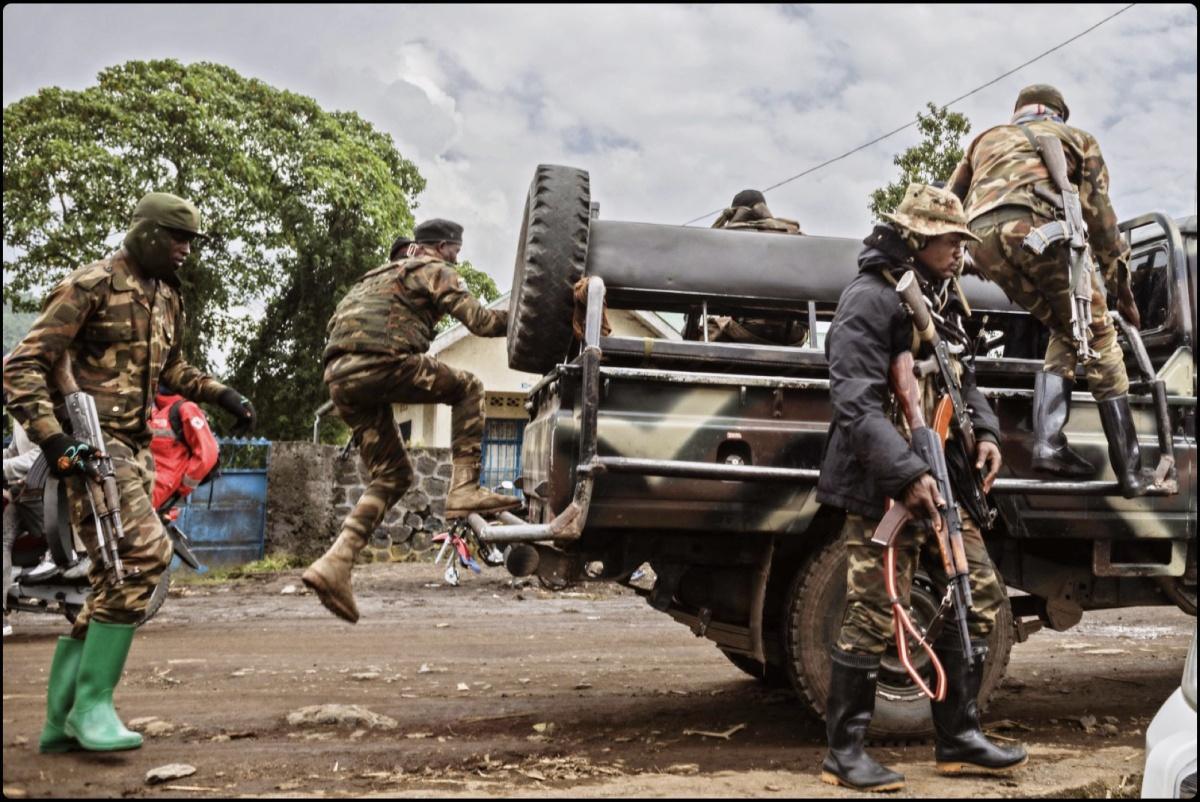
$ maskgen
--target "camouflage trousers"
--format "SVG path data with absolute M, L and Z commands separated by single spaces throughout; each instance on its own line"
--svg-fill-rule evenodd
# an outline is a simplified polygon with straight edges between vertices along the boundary
M 983 274 L 1001 287 L 1011 300 L 1026 309 L 1050 331 L 1050 340 L 1045 356 L 1043 370 L 1074 381 L 1077 355 L 1070 328 L 1072 306 L 1067 249 L 1059 244 L 1038 257 L 1023 247 L 1023 240 L 1030 230 L 1049 221 L 1031 213 L 1006 213 L 1002 207 L 999 214 L 986 214 L 972 222 L 971 229 L 982 241 L 968 245 L 976 265 Z M 1106 295 L 1099 273 L 1094 271 L 1091 303 L 1090 342 L 1098 356 L 1084 364 L 1089 389 L 1097 400 L 1115 398 L 1128 392 L 1129 383 L 1115 327 L 1108 314 Z
M 837 643 L 841 651 L 860 654 L 882 655 L 894 638 L 892 609 L 887 592 L 884 574 L 884 548 L 869 542 L 879 521 L 848 513 L 842 531 L 848 558 L 847 581 L 847 605 Z M 972 639 L 985 640 L 994 626 L 1005 598 L 1005 591 L 994 569 L 977 525 L 960 507 L 963 526 L 963 542 L 969 568 L 969 580 L 973 604 L 968 613 L 968 629 Z M 938 552 L 936 538 L 924 527 L 908 526 L 896 538 L 896 591 L 908 609 L 912 580 L 918 563 L 923 567 L 935 586 L 939 603 L 949 582 Z M 955 626 L 949 612 L 943 628 Z
M 342 418 L 353 430 L 361 454 L 372 479 L 341 527 L 343 531 L 349 531 L 364 542 L 381 522 L 389 509 L 406 493 L 413 480 L 413 469 L 396 425 L 392 408 L 392 403 L 451 403 L 452 455 L 455 461 L 479 462 L 484 422 L 484 389 L 481 381 L 472 374 L 446 366 L 428 355 L 414 355 L 381 360 L 375 356 L 346 355 L 331 363 L 325 375 L 338 377 L 328 381 L 331 399 Z M 365 369 L 357 372 L 347 372 L 348 361 L 361 361 Z
M 89 488 L 84 477 L 72 476 L 67 479 L 71 521 L 91 560 L 89 576 L 92 592 L 73 626 L 72 638 L 84 639 L 90 619 L 106 623 L 131 624 L 140 621 L 153 592 L 170 562 L 173 549 L 170 539 L 151 504 L 155 468 L 149 446 L 134 451 L 130 446 L 106 433 L 106 446 L 114 464 L 120 497 L 120 512 L 124 534 L 118 549 L 125 571 L 132 574 L 119 585 L 115 584 L 110 570 L 104 568 L 97 537 L 95 520 L 87 495 Z

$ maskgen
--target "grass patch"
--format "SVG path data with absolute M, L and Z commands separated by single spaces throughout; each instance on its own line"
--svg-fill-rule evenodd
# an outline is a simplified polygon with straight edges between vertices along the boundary
M 215 567 L 200 575 L 188 569 L 180 570 L 173 576 L 173 580 L 184 584 L 217 584 L 249 576 L 272 574 L 307 565 L 310 561 L 304 558 L 286 553 L 268 555 L 261 559 L 246 564 Z

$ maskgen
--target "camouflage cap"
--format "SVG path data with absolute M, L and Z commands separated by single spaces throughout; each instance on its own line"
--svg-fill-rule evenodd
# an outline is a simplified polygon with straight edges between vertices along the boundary
M 1014 107 L 1014 111 L 1024 106 L 1032 104 L 1039 104 L 1051 107 L 1060 113 L 1065 123 L 1069 116 L 1069 110 L 1060 91 L 1052 85 L 1044 84 L 1035 84 L 1023 88 L 1019 93 Z
M 749 207 L 759 203 L 765 203 L 765 198 L 762 192 L 754 189 L 746 189 L 736 194 L 730 204 L 731 207 Z
M 415 228 L 413 238 L 418 243 L 423 244 L 443 242 L 462 243 L 463 226 L 450 220 L 435 218 L 418 224 Z
M 914 233 L 929 237 L 952 233 L 958 233 L 969 239 L 980 241 L 971 231 L 960 200 L 950 191 L 919 183 L 910 183 L 904 197 L 895 213 L 882 213 L 883 218 Z
M 201 218 L 199 210 L 191 203 L 177 196 L 168 193 L 152 192 L 145 195 L 137 204 L 133 213 L 132 222 L 133 226 L 144 220 L 152 222 L 164 227 L 201 235 Z

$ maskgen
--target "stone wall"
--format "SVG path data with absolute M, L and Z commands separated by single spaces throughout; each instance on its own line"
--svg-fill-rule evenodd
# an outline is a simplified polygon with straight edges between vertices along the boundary
M 337 535 L 341 523 L 361 495 L 369 478 L 356 450 L 351 450 L 345 459 L 340 459 L 341 447 L 300 442 L 273 442 L 268 479 L 266 553 L 286 553 L 309 559 L 320 556 Z M 444 509 L 452 469 L 449 449 L 414 449 L 409 452 L 415 475 L 413 485 L 397 505 L 391 508 L 360 559 L 409 560 L 434 556 L 432 535 L 445 530 Z

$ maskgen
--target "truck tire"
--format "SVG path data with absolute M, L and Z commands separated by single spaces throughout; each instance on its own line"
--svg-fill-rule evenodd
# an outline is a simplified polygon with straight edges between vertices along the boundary
M 790 686 L 790 679 L 784 667 L 773 663 L 767 663 L 765 666 L 749 656 L 720 649 L 721 653 L 726 657 L 731 664 L 769 688 L 786 688 Z
M 830 649 L 836 640 L 845 608 L 847 560 L 842 540 L 838 538 L 813 555 L 797 572 L 788 592 L 785 614 L 785 647 L 787 667 L 794 689 L 823 717 L 830 682 Z M 933 733 L 928 701 L 914 686 L 899 663 L 893 644 L 884 656 L 880 669 L 875 710 L 868 734 L 874 741 L 897 742 L 928 739 Z M 1012 612 L 1007 597 L 988 640 L 989 650 L 978 700 L 981 713 L 985 711 L 993 691 L 999 687 L 1006 670 L 1012 646 Z M 918 626 L 925 626 L 936 611 L 940 602 L 927 575 L 918 569 L 913 584 L 910 615 Z M 919 667 L 928 659 L 922 650 L 913 653 L 914 664 Z
M 510 301 L 507 336 L 508 360 L 511 369 L 539 374 L 548 372 L 565 359 L 572 338 L 573 286 L 583 275 L 586 267 L 590 218 L 589 173 L 580 169 L 556 165 L 538 165 L 529 188 L 517 250 Z

